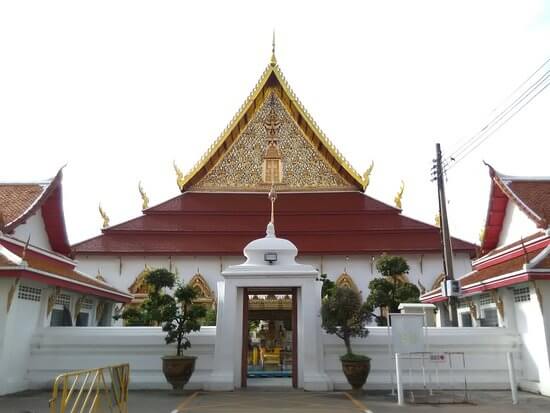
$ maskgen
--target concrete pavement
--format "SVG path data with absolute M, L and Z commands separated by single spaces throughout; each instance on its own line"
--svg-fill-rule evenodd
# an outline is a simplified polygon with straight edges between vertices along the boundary
M 318 393 L 295 390 L 271 390 L 253 389 L 235 392 L 187 392 L 175 394 L 169 391 L 131 391 L 129 395 L 129 413 L 244 413 L 261 412 L 266 413 L 285 412 L 308 413 L 353 413 L 369 411 L 376 413 L 400 413 L 412 411 L 416 413 L 433 413 L 437 411 L 448 413 L 550 413 L 550 398 L 521 392 L 518 406 L 512 406 L 510 392 L 500 391 L 470 392 L 472 404 L 451 404 L 431 405 L 419 404 L 400 407 L 384 392 L 355 394 L 343 392 L 332 392 Z M 0 413 L 49 413 L 48 404 L 49 392 L 29 391 L 12 395 L 0 397 Z

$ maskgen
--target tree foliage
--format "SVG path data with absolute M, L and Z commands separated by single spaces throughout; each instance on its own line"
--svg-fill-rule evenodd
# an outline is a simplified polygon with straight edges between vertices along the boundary
M 343 358 L 358 358 L 353 354 L 351 346 L 351 337 L 366 337 L 369 333 L 366 324 L 371 319 L 371 314 L 366 304 L 361 302 L 360 294 L 350 288 L 342 287 L 335 287 L 330 294 L 324 297 L 321 308 L 322 325 L 326 332 L 330 334 L 334 334 L 343 340 L 346 346 L 347 353 Z
M 157 269 L 146 275 L 145 282 L 149 288 L 148 298 L 137 308 L 128 308 L 119 317 L 126 320 L 128 324 L 135 325 L 139 322 L 143 325 L 161 325 L 163 331 L 167 333 L 165 340 L 167 344 L 177 343 L 177 355 L 181 356 L 183 350 L 192 346 L 187 335 L 191 332 L 200 330 L 202 320 L 206 315 L 206 308 L 192 302 L 199 295 L 197 290 L 191 286 L 176 281 L 176 275 L 165 269 Z M 172 295 L 166 291 L 175 288 Z
M 409 266 L 405 259 L 399 256 L 383 255 L 376 263 L 376 269 L 386 278 L 375 278 L 369 284 L 369 295 L 366 301 L 368 307 L 372 312 L 376 308 L 381 308 L 380 316 L 375 316 L 379 325 L 387 325 L 387 321 L 383 309 L 390 313 L 398 312 L 398 307 L 400 303 L 410 303 L 419 302 L 420 290 L 413 284 L 402 281 L 401 276 L 409 272 Z
M 335 282 L 329 279 L 327 275 L 328 274 L 321 274 L 317 281 L 322 281 L 321 298 L 324 298 L 331 295 L 332 295 L 336 286 Z

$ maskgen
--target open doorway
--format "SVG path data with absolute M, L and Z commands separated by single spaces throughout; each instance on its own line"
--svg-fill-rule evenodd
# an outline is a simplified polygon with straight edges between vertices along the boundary
M 242 366 L 242 387 L 272 387 L 297 387 L 297 328 L 296 305 L 296 288 L 245 288 L 243 296 L 243 343 Z

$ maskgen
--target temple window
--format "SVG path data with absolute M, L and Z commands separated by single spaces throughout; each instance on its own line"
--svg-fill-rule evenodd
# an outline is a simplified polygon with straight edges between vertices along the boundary
M 265 172 L 264 181 L 265 183 L 274 184 L 281 182 L 281 159 L 264 159 L 264 166 Z

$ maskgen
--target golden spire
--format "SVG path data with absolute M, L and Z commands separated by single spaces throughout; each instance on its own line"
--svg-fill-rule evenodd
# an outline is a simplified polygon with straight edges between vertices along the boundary
M 372 160 L 370 165 L 363 175 L 363 181 L 364 189 L 365 193 L 368 186 L 370 183 L 370 177 L 372 173 L 374 165 L 374 160 L 373 162 Z
M 141 181 L 139 181 L 138 185 L 138 189 L 140 193 L 143 202 L 142 205 L 142 209 L 144 210 L 148 208 L 149 204 L 149 199 L 146 194 L 143 188 Z
M 272 183 L 271 189 L 268 195 L 269 198 L 271 202 L 271 218 L 270 223 L 274 225 L 274 206 L 277 195 L 275 189 L 275 187 Z
M 400 209 L 402 209 L 402 197 L 404 192 L 405 186 L 404 182 L 405 181 L 401 180 L 401 184 L 400 188 L 398 192 L 394 198 L 395 206 Z
M 184 182 L 184 176 L 182 172 L 178 167 L 174 159 L 173 164 L 173 166 L 177 176 L 177 184 L 181 192 L 183 190 Z
M 106 213 L 103 209 L 100 202 L 99 207 L 99 212 L 103 220 L 102 229 L 104 229 L 108 227 L 109 225 L 109 218 Z
M 435 224 L 437 227 L 441 227 L 441 220 L 440 213 L 436 213 L 435 218 Z
M 271 65 L 275 66 L 277 62 L 275 54 L 275 30 L 273 30 L 272 45 L 272 52 L 271 61 Z

